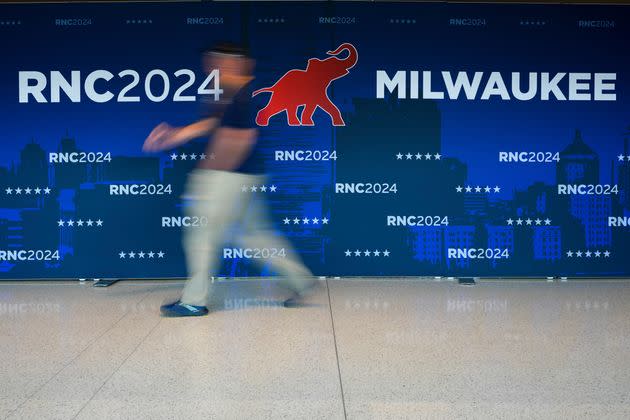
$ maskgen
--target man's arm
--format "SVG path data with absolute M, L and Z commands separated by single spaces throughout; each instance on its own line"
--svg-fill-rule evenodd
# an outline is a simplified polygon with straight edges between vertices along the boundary
M 208 146 L 207 155 L 214 155 L 214 159 L 205 161 L 206 167 L 210 169 L 230 171 L 235 169 L 246 159 L 257 140 L 257 129 L 240 129 L 224 127 L 217 130 L 215 134 L 214 139 Z
M 185 143 L 195 138 L 207 136 L 214 130 L 218 123 L 218 118 L 207 118 L 183 127 L 177 128 L 171 133 L 167 142 L 168 148 L 173 148 Z
M 174 148 L 186 143 L 192 139 L 207 136 L 215 129 L 218 124 L 218 118 L 206 118 L 186 126 L 177 128 L 172 127 L 165 123 L 158 124 L 145 141 L 143 148 L 144 151 L 159 151 Z

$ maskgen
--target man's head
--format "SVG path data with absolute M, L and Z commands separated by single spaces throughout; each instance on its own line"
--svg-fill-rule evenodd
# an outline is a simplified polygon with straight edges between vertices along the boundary
M 220 81 L 222 89 L 232 91 L 238 89 L 253 78 L 254 61 L 245 47 L 236 44 L 225 42 L 221 42 L 204 49 L 202 57 L 202 66 L 207 75 L 214 69 L 218 69 L 220 73 Z

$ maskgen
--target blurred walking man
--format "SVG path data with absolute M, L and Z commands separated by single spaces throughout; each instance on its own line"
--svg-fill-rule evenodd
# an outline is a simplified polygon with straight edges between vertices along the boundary
M 214 275 L 220 266 L 219 255 L 228 228 L 235 224 L 240 224 L 242 233 L 235 241 L 248 248 L 269 249 L 278 254 L 269 260 L 277 273 L 285 277 L 292 294 L 285 302 L 285 306 L 297 306 L 307 291 L 317 284 L 309 270 L 302 263 L 287 241 L 273 233 L 264 202 L 251 200 L 252 194 L 242 192 L 242 186 L 265 185 L 265 176 L 262 167 L 253 107 L 251 103 L 254 61 L 248 55 L 245 49 L 235 45 L 224 43 L 205 51 L 202 59 L 204 70 L 209 74 L 214 69 L 219 69 L 222 96 L 220 101 L 208 101 L 202 120 L 183 127 L 172 127 L 165 123 L 159 124 L 150 134 L 144 143 L 143 150 L 149 152 L 161 151 L 180 146 L 195 138 L 211 136 L 204 154 L 214 158 L 202 160 L 188 177 L 185 196 L 192 203 L 185 208 L 188 216 L 207 217 L 208 223 L 203 226 L 189 227 L 185 229 L 183 242 L 187 266 L 188 278 L 179 301 L 161 306 L 163 316 L 200 316 L 208 313 L 207 304 L 211 291 L 210 272 Z

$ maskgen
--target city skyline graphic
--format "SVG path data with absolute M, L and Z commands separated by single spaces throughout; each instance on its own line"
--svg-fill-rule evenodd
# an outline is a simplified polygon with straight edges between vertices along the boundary
M 600 277 L 630 275 L 630 265 L 624 258 L 629 238 L 627 226 L 611 226 L 609 218 L 630 218 L 630 119 L 628 58 L 608 52 L 623 45 L 630 20 L 611 6 L 563 8 L 528 5 L 483 5 L 479 27 L 452 24 L 472 15 L 469 5 L 401 4 L 360 8 L 350 3 L 301 4 L 290 10 L 275 4 L 192 4 L 176 9 L 169 5 L 63 5 L 63 17 L 46 5 L 13 5 L 0 7 L 0 15 L 13 16 L 22 23 L 0 32 L 36 30 L 47 37 L 40 47 L 31 38 L 1 47 L 9 62 L 0 72 L 0 109 L 6 117 L 0 173 L 0 251 L 50 251 L 57 258 L 28 260 L 0 259 L 0 279 L 102 277 L 125 278 L 186 277 L 180 223 L 187 203 L 182 197 L 187 175 L 206 155 L 204 138 L 160 154 L 142 154 L 140 145 L 153 126 L 163 120 L 178 126 L 196 120 L 200 102 L 151 101 L 142 96 L 138 103 L 93 103 L 83 97 L 80 104 L 63 98 L 57 103 L 18 103 L 16 79 L 19 70 L 60 72 L 133 69 L 143 76 L 153 69 L 163 69 L 173 85 L 175 70 L 187 67 L 200 74 L 197 52 L 206 43 L 227 39 L 247 44 L 257 61 L 255 87 L 269 86 L 287 71 L 348 41 L 358 49 L 360 60 L 350 74 L 332 83 L 327 93 L 341 112 L 345 126 L 335 128 L 326 112 L 314 112 L 315 126 L 289 126 L 283 114 L 260 129 L 262 157 L 268 180 L 262 185 L 244 185 L 242 193 L 269 202 L 275 232 L 287 236 L 315 275 L 544 277 L 549 276 Z M 616 102 L 574 102 L 401 99 L 389 92 L 383 100 L 375 96 L 375 71 L 426 70 L 483 71 L 553 71 L 616 72 Z M 247 258 L 224 258 L 218 275 L 230 277 L 273 275 L 267 266 Z M 501 152 L 549 153 L 544 162 L 500 161 Z M 558 193 L 561 187 L 576 185 L 610 186 L 611 193 Z M 286 158 L 297 151 L 325 152 L 332 159 L 303 161 Z M 574 23 L 582 19 L 615 20 L 613 28 L 584 28 Z M 59 27 L 54 19 L 62 17 L 93 19 L 84 27 Z M 523 19 L 531 15 L 553 23 L 544 28 L 524 28 Z M 452 250 L 490 250 L 491 258 L 469 258 Z M 101 161 L 80 163 L 59 161 L 73 153 Z M 115 80 L 95 87 L 119 93 L 126 83 Z M 580 44 L 555 53 L 566 36 L 573 36 Z M 374 184 L 374 193 L 351 192 L 359 184 Z M 513 47 L 507 52 L 495 35 L 500 31 Z M 321 17 L 347 17 L 349 24 L 334 24 Z M 191 16 L 223 24 L 190 24 Z M 228 240 L 239 232 L 237 227 L 228 234 L 226 247 L 237 247 Z M 107 43 L 98 37 L 116 27 Z M 269 99 L 255 98 L 258 111 Z M 175 21 L 181 31 L 165 34 Z M 437 42 L 418 41 L 433 33 Z M 28 13 L 36 7 L 41 12 L 29 20 Z M 30 48 L 42 54 L 21 54 Z M 285 35 L 299 29 L 299 37 Z

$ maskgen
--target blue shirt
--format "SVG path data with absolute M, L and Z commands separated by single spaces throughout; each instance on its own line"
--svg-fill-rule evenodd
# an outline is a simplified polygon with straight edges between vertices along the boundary
M 204 118 L 216 117 L 220 119 L 220 126 L 223 127 L 239 129 L 253 129 L 257 128 L 255 121 L 256 115 L 252 99 L 253 83 L 249 82 L 238 91 L 234 96 L 232 100 L 227 103 L 221 103 L 221 101 L 205 100 L 206 104 L 202 113 Z M 255 138 L 255 142 L 248 155 L 238 168 L 236 168 L 232 171 L 247 174 L 264 174 L 264 168 L 262 155 L 259 143 Z

